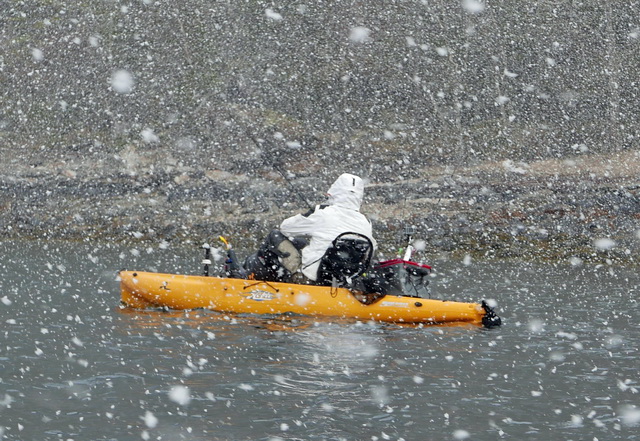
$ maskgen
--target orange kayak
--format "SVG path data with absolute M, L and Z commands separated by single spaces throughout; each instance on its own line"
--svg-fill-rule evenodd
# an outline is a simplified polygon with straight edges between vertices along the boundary
M 500 318 L 484 303 L 469 303 L 404 296 L 386 295 L 369 304 L 363 304 L 349 289 L 320 286 L 203 276 L 168 274 L 134 271 L 119 272 L 122 305 L 132 308 L 151 308 L 164 307 L 172 309 L 185 310 L 202 308 L 226 313 L 247 314 L 298 314 L 311 316 L 349 318 L 365 321 L 422 324 L 467 323 L 489 327 L 500 325 Z

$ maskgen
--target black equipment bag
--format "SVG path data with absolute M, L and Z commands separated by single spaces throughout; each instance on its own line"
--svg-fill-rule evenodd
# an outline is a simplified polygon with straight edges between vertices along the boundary
M 334 285 L 344 287 L 352 287 L 355 280 L 367 271 L 370 265 L 374 249 L 372 242 L 367 236 L 357 233 L 347 232 L 340 235 L 334 239 L 331 246 L 321 259 L 318 271 L 317 284 L 327 286 Z
M 367 292 L 377 292 L 382 294 L 428 298 L 430 297 L 428 286 L 429 282 L 428 277 L 431 271 L 431 267 L 427 265 L 401 259 L 394 259 L 377 263 L 365 280 L 365 284 Z

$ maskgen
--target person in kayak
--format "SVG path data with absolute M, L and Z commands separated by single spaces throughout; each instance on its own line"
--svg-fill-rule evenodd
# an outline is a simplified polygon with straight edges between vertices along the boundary
M 368 243 L 369 259 L 374 252 L 376 245 L 370 221 L 360 211 L 364 195 L 364 181 L 356 175 L 344 173 L 332 184 L 327 193 L 328 199 L 326 203 L 315 207 L 304 214 L 295 215 L 282 221 L 279 230 L 271 231 L 260 250 L 245 261 L 245 267 L 249 273 L 253 273 L 255 279 L 264 280 L 287 281 L 291 279 L 300 283 L 326 284 L 324 273 L 326 269 L 324 264 L 329 249 L 336 248 L 336 243 L 342 236 L 351 241 L 350 236 Z M 299 280 L 301 274 L 304 280 Z

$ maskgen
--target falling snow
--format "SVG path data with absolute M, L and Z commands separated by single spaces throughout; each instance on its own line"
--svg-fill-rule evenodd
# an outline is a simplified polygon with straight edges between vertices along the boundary
M 186 406 L 190 403 L 192 398 L 189 387 L 179 386 L 173 386 L 170 390 L 168 394 L 170 400 L 182 406 Z
M 483 12 L 485 10 L 485 6 L 483 2 L 478 0 L 463 0 L 462 2 L 464 9 L 470 13 L 471 13 L 475 14 Z
M 638 376 L 638 297 L 640 134 L 637 76 L 640 42 L 637 2 L 492 2 L 481 0 L 424 0 L 413 2 L 221 2 L 187 1 L 80 2 L 35 0 L 2 4 L 0 108 L 0 324 L 0 439 L 270 439 L 362 439 L 373 440 L 452 439 L 634 439 L 640 422 L 640 380 Z M 376 258 L 399 258 L 412 245 L 412 259 L 435 266 L 428 278 L 433 298 L 486 304 L 503 316 L 503 328 L 412 326 L 371 321 L 153 308 L 138 310 L 121 306 L 117 274 L 120 269 L 202 275 L 202 244 L 209 244 L 209 273 L 219 276 L 228 257 L 220 235 L 244 258 L 281 219 L 324 202 L 326 185 L 344 171 L 360 174 L 367 182 L 363 208 L 379 241 Z M 313 298 L 302 287 L 286 293 L 298 307 L 313 308 Z
M 358 26 L 351 28 L 349 38 L 352 42 L 357 43 L 363 43 L 367 42 L 371 40 L 370 36 L 371 30 L 365 27 L 361 26 Z
M 110 82 L 111 86 L 113 90 L 121 94 L 127 94 L 131 93 L 133 89 L 134 83 L 133 77 L 131 73 L 125 70 L 118 70 L 113 73 Z
M 271 19 L 275 21 L 279 21 L 283 19 L 283 16 L 279 13 L 273 10 L 274 9 L 267 8 L 265 11 L 266 16 Z

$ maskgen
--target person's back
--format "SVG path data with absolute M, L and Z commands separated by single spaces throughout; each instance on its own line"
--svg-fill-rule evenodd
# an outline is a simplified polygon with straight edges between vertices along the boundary
M 328 191 L 329 199 L 327 205 L 321 205 L 306 214 L 300 214 L 284 220 L 280 227 L 280 231 L 290 238 L 305 236 L 309 238 L 309 244 L 302 249 L 302 261 L 301 270 L 304 275 L 312 281 L 316 281 L 320 261 L 336 237 L 344 233 L 348 232 L 361 234 L 369 238 L 375 247 L 371 224 L 365 216 L 359 212 L 364 194 L 364 181 L 357 176 L 349 174 L 342 174 L 334 183 Z

